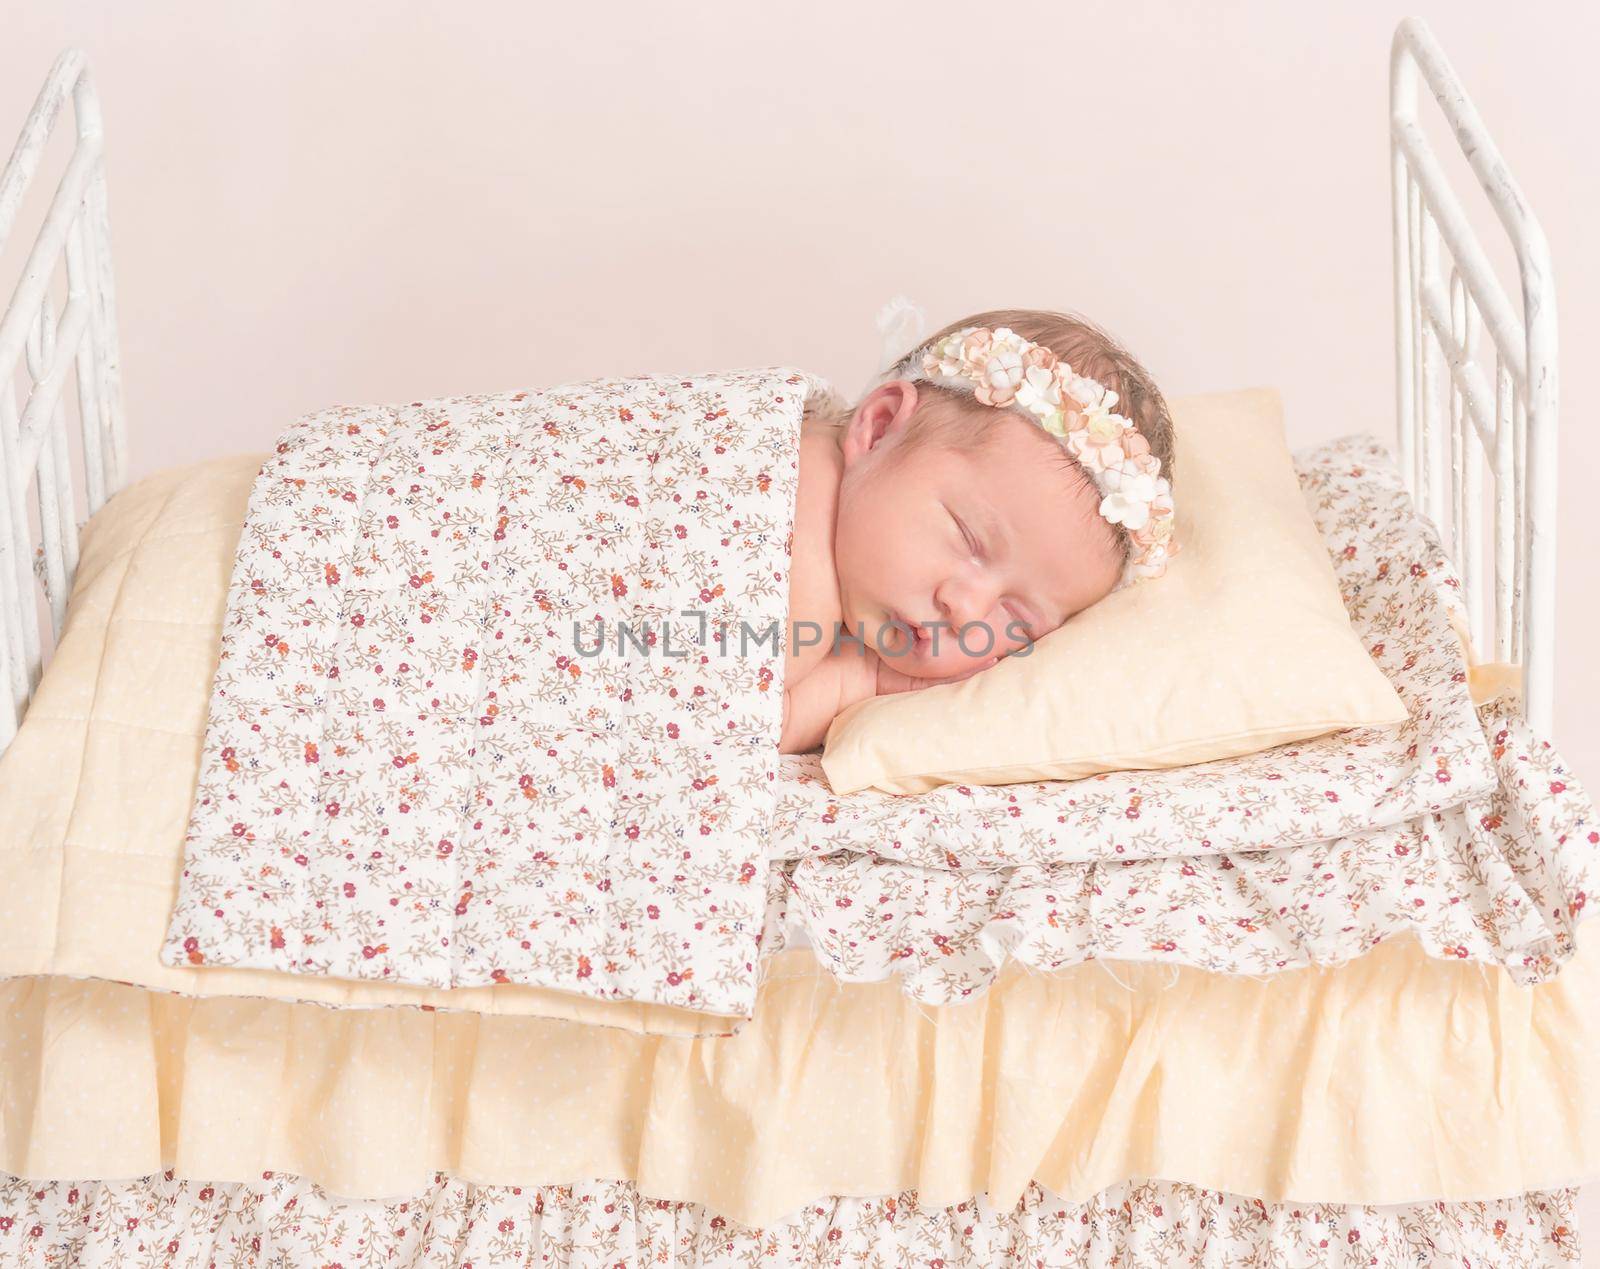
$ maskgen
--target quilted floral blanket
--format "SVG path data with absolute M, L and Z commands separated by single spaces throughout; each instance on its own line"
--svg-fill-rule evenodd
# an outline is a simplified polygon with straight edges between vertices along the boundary
M 161 958 L 171 966 L 227 965 L 438 986 L 509 982 L 740 1017 L 754 1004 L 782 708 L 781 651 L 801 414 L 828 386 L 803 372 L 779 367 L 693 377 L 604 380 L 546 390 L 323 410 L 293 424 L 257 475 L 234 565 L 181 884 Z

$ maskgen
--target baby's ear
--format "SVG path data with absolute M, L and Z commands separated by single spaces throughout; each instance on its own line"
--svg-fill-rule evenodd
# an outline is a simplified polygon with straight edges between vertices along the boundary
M 886 437 L 907 428 L 915 411 L 918 400 L 917 386 L 909 380 L 896 379 L 874 387 L 858 404 L 845 428 L 841 448 L 847 466 L 873 450 Z

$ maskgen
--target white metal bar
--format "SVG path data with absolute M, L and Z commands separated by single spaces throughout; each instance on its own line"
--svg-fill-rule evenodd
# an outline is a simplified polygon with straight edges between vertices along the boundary
M 8 373 L 22 351 L 31 320 L 46 292 L 57 260 L 62 256 L 73 219 L 83 210 L 85 194 L 98 156 L 96 151 L 79 151 L 73 156 L 48 209 L 40 234 L 24 266 L 20 282 L 0 322 L 0 373 Z
M 24 408 L 21 420 L 17 454 L 18 470 L 12 477 L 25 481 L 38 462 L 71 367 L 90 322 L 91 312 L 89 304 L 79 298 L 69 302 L 61 318 L 56 344 L 59 353 L 36 382 Z
M 43 577 L 54 633 L 59 634 L 65 616 L 67 581 L 77 562 L 77 537 L 65 425 L 60 389 L 67 367 L 75 358 L 75 350 L 68 347 L 58 359 L 56 324 L 48 292 L 35 318 L 27 350 L 29 373 L 35 380 L 35 399 L 31 398 L 23 416 L 21 447 L 25 453 L 29 444 L 28 417 L 38 408 L 38 416 L 43 422 L 35 481 L 42 550 Z M 78 329 L 86 328 L 86 308 Z M 48 391 L 47 401 L 40 389 Z
M 1547 239 L 1448 60 L 1421 19 L 1408 19 L 1398 26 L 1390 53 L 1390 153 L 1394 228 L 1398 422 L 1402 468 L 1427 515 L 1440 505 L 1433 483 L 1438 475 L 1432 413 L 1441 385 L 1451 394 L 1451 539 L 1458 555 L 1477 649 L 1491 642 L 1497 656 L 1522 662 L 1526 718 L 1538 732 L 1549 734 L 1554 694 L 1556 436 L 1558 399 L 1555 295 Z M 1439 162 L 1417 116 L 1421 85 L 1428 87 L 1517 254 L 1521 314 L 1514 309 Z M 1495 478 L 1493 603 L 1482 592 L 1485 586 L 1483 467 L 1486 461 Z M 1480 331 L 1495 349 L 1494 383 L 1487 382 L 1475 361 Z M 1453 263 L 1448 294 L 1440 281 L 1441 253 Z M 1446 384 L 1437 383 L 1430 362 L 1437 357 L 1449 368 Z M 1415 331 L 1410 349 L 1401 333 Z M 1493 638 L 1482 626 L 1492 616 Z
M 34 102 L 0 178 L 0 252 L 4 252 L 51 135 L 71 99 L 74 143 L 10 297 L 0 313 L 0 602 L 6 610 L 0 621 L 0 752 L 5 748 L 38 681 L 44 663 L 34 562 L 37 547 L 53 629 L 59 634 L 78 557 L 77 498 L 64 398 L 68 380 L 76 380 L 81 431 L 84 504 L 90 515 L 121 485 L 125 471 L 124 438 L 100 109 L 82 53 L 70 49 L 58 58 Z M 50 296 L 55 270 L 65 262 L 66 300 L 56 321 Z M 30 384 L 19 409 L 15 381 L 25 354 Z M 38 499 L 38 535 L 29 527 L 28 492 L 31 483 Z
M 1461 469 L 1456 480 L 1460 488 L 1463 545 L 1460 557 L 1470 631 L 1475 651 L 1485 648 L 1483 553 L 1484 509 L 1483 474 L 1486 437 L 1493 434 L 1487 426 L 1478 428 L 1478 405 L 1464 386 L 1468 382 L 1483 382 L 1475 361 L 1481 319 L 1469 289 L 1461 284 L 1459 274 L 1452 270 L 1453 316 L 1459 312 L 1458 344 L 1460 351 L 1459 373 L 1454 377 L 1458 436 L 1461 448 Z M 1469 422 L 1478 433 L 1461 435 L 1463 424 Z
M 1527 414 L 1522 397 L 1514 392 L 1512 397 L 1513 423 L 1513 496 L 1518 508 L 1515 524 L 1515 566 L 1513 588 L 1513 659 L 1520 662 L 1527 656 L 1528 616 L 1527 604 L 1529 541 L 1527 506 Z
M 19 553 L 17 543 L 25 540 L 26 512 L 13 496 L 10 479 L 0 479 L 0 607 L 0 670 L 4 671 L 0 684 L 6 693 L 0 712 L 0 752 L 14 734 L 32 690 L 35 680 L 35 658 L 31 656 L 23 619 L 35 611 L 30 562 Z M 0 380 L 0 462 L 8 474 L 13 469 L 12 460 L 17 424 L 17 415 L 10 380 Z
M 1514 659 L 1512 644 L 1513 614 L 1513 573 L 1516 566 L 1516 541 L 1518 530 L 1516 512 L 1514 459 L 1512 449 L 1514 437 L 1513 412 L 1513 388 L 1510 377 L 1496 359 L 1496 421 L 1494 437 L 1495 453 L 1495 498 L 1493 535 L 1495 546 L 1495 654 L 1497 660 L 1508 663 Z
M 1402 151 L 1451 257 L 1458 263 L 1481 308 L 1491 337 L 1510 359 L 1513 376 L 1521 383 L 1526 379 L 1522 322 L 1514 315 L 1484 251 L 1418 125 L 1410 121 L 1397 127 L 1396 141 Z
M 1444 445 L 1437 422 L 1441 381 L 1439 373 L 1440 349 L 1437 329 L 1425 320 L 1422 324 L 1421 349 L 1421 390 L 1419 414 L 1422 428 L 1420 442 L 1423 459 L 1423 472 L 1421 504 L 1422 513 L 1442 527 L 1443 498 L 1439 489 L 1445 474 Z M 1438 268 L 1439 236 L 1425 201 L 1420 201 L 1419 248 L 1420 274 L 1418 292 L 1425 290 L 1425 279 L 1432 277 Z
M 1398 143 L 1391 139 L 1391 219 L 1395 307 L 1396 401 L 1399 442 L 1398 457 L 1400 469 L 1414 485 L 1416 465 L 1415 442 L 1416 416 L 1416 345 L 1413 330 L 1415 272 L 1412 257 L 1414 237 L 1411 228 L 1414 190 L 1411 177 Z M 1395 70 L 1396 91 L 1415 96 L 1415 67 L 1407 61 Z
M 102 441 L 105 422 L 101 414 L 95 370 L 96 350 L 90 349 L 87 357 L 81 348 L 72 360 L 77 372 L 78 406 L 85 480 L 85 518 L 92 516 L 106 500 L 106 448 Z M 93 264 L 84 242 L 84 225 L 81 217 L 74 221 L 67 240 L 65 257 L 69 302 L 82 300 L 92 305 L 93 279 L 89 272 Z M 91 323 L 84 339 L 94 340 L 96 333 L 91 312 Z
M 1438 337 L 1441 351 L 1448 370 L 1452 387 L 1460 392 L 1465 406 L 1482 443 L 1487 446 L 1493 444 L 1492 395 L 1490 388 L 1467 348 L 1457 348 L 1458 338 L 1454 331 L 1453 302 L 1443 299 L 1436 279 L 1424 279 L 1420 287 L 1420 307 L 1422 318 Z

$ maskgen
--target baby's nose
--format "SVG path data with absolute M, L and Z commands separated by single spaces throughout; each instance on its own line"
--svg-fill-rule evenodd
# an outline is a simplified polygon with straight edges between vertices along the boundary
M 943 619 L 950 623 L 953 635 L 968 627 L 973 627 L 969 637 L 977 643 L 983 643 L 982 629 L 987 628 L 996 644 L 1003 641 L 1003 623 L 996 625 L 999 615 L 999 594 L 995 587 L 976 582 L 970 579 L 953 578 L 941 587 L 936 597 Z

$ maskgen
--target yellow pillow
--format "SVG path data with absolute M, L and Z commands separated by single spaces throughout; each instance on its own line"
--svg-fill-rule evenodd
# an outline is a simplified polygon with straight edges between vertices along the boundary
M 1015 656 L 964 682 L 865 700 L 840 713 L 829 729 L 821 765 L 837 793 L 870 787 L 911 794 L 949 783 L 992 785 L 1047 779 L 1075 779 L 1107 771 L 1164 768 L 1239 755 L 1349 727 L 1394 724 L 1406 718 L 1405 707 L 1352 630 L 1322 538 L 1309 516 L 1285 441 L 1280 397 L 1271 389 L 1195 396 L 1174 402 L 1179 552 L 1164 577 L 1119 590 L 1039 641 L 1027 656 Z

